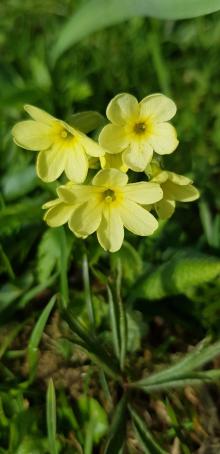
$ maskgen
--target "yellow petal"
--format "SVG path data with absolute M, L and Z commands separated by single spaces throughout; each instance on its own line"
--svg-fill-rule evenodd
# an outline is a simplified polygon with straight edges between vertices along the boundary
M 102 204 L 95 199 L 96 198 L 91 198 L 89 201 L 77 207 L 69 221 L 69 228 L 75 233 L 80 236 L 87 236 L 91 234 L 96 231 L 101 221 L 102 209 Z
M 123 161 L 126 166 L 134 171 L 139 172 L 144 171 L 147 166 L 151 160 L 153 155 L 153 151 L 151 146 L 147 144 L 132 143 L 123 153 L 122 156 Z
M 110 102 L 107 107 L 106 113 L 107 117 L 113 124 L 118 125 L 125 125 L 129 121 L 136 118 L 139 112 L 139 108 L 137 99 L 132 95 L 125 93 L 120 93 L 113 98 Z
M 113 189 L 116 187 L 124 186 L 127 184 L 128 180 L 128 176 L 124 173 L 116 169 L 103 169 L 105 170 L 100 170 L 95 176 L 92 181 L 92 185 L 100 186 Z
M 175 209 L 175 202 L 174 200 L 162 199 L 155 205 L 155 208 L 158 215 L 161 219 L 166 219 L 170 218 L 173 214 Z
M 119 153 L 127 147 L 129 143 L 129 140 L 127 135 L 125 132 L 123 127 L 112 124 L 109 124 L 105 126 L 104 127 L 100 133 L 99 138 L 99 142 L 104 148 L 108 150 L 109 153 L 115 154 Z
M 36 168 L 38 176 L 45 182 L 51 182 L 56 180 L 61 175 L 64 170 L 66 159 L 66 155 L 65 151 L 62 147 L 58 147 L 54 145 L 51 149 L 42 151 L 38 154 Z
M 144 98 L 140 103 L 140 117 L 151 117 L 154 121 L 159 122 L 169 121 L 176 113 L 176 105 L 171 99 L 166 96 L 162 94 L 154 94 Z
M 137 203 L 144 204 L 151 204 L 156 202 L 163 198 L 163 192 L 159 185 L 155 183 L 147 182 L 140 182 L 138 183 L 134 183 L 126 185 L 125 187 L 121 189 L 126 199 L 130 200 Z
M 124 230 L 122 221 L 119 213 L 117 209 L 113 208 L 111 204 L 106 204 L 103 211 L 102 218 L 101 222 L 97 231 L 97 237 L 100 244 L 104 249 L 111 252 L 115 252 L 120 249 L 123 242 L 124 236 Z
M 192 181 L 192 180 L 185 176 L 177 174 L 173 172 L 167 171 L 168 177 L 170 181 L 179 185 L 187 185 L 193 182 Z
M 45 111 L 37 107 L 30 105 L 26 105 L 25 104 L 24 109 L 35 121 L 47 124 L 47 125 L 52 126 L 54 123 L 54 121 L 58 121 L 56 118 L 49 114 Z
M 116 154 L 112 154 L 106 153 L 105 156 L 101 157 L 100 158 L 101 167 L 104 169 L 115 168 L 121 171 L 126 173 L 128 171 L 128 167 L 123 163 L 122 158 L 122 153 Z
M 68 179 L 73 181 L 77 183 L 83 183 L 85 180 L 87 176 L 88 170 L 88 159 L 86 154 L 84 150 L 80 144 L 76 144 L 76 145 L 69 148 L 69 150 L 66 146 L 66 149 L 65 154 L 66 152 L 65 172 L 67 176 Z
M 14 138 L 15 143 L 19 146 L 26 149 L 38 151 L 44 150 L 48 148 L 52 145 L 53 140 L 51 132 L 51 127 L 45 124 L 41 123 L 31 120 L 25 120 L 27 121 L 22 121 L 18 123 L 14 126 L 12 130 L 12 134 Z
M 153 132 L 151 136 L 149 136 L 149 142 L 155 152 L 161 155 L 168 154 L 172 153 L 177 147 L 179 142 L 177 139 L 176 135 L 176 131 L 174 127 L 170 124 L 168 123 L 159 123 L 161 124 L 156 124 L 155 123 Z
M 100 145 L 93 140 L 83 134 L 84 137 L 82 139 L 82 132 L 81 134 L 81 143 L 85 151 L 89 156 L 96 157 L 104 156 L 105 152 L 101 145 Z
M 60 199 L 67 203 L 71 204 L 75 203 L 79 203 L 81 204 L 91 199 L 91 197 L 96 197 L 97 201 L 101 199 L 100 194 L 105 190 L 102 188 L 100 188 L 88 185 L 74 185 L 70 187 L 66 185 L 62 186 L 58 186 L 60 187 L 57 189 L 58 196 L 59 194 Z
M 48 209 L 60 204 L 60 199 L 58 198 L 51 200 L 47 202 L 44 204 L 43 204 L 42 208 L 44 209 Z
M 172 182 L 168 180 L 168 181 L 163 184 L 162 187 L 164 194 L 164 196 L 166 199 L 179 201 L 184 202 L 188 202 L 196 200 L 200 196 L 199 192 L 194 186 L 190 184 L 183 186 L 184 185 L 181 186 Z
M 128 230 L 137 235 L 143 236 L 147 236 L 152 234 L 158 227 L 158 223 L 154 216 L 145 209 L 140 206 L 134 202 L 127 200 L 120 205 L 120 213 L 122 221 L 124 225 Z
M 48 209 L 44 216 L 44 219 L 49 226 L 52 227 L 57 227 L 62 225 L 66 223 L 72 215 L 75 208 L 74 206 L 68 205 L 60 201 L 56 205 Z
M 151 179 L 151 182 L 155 182 L 156 183 L 161 184 L 168 180 L 168 172 L 163 170 Z

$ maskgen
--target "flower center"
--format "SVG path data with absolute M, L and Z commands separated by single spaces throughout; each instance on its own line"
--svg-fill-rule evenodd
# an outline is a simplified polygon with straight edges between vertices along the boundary
M 135 133 L 138 134 L 142 134 L 146 132 L 147 127 L 145 123 L 143 122 L 139 122 L 141 123 L 137 123 L 133 126 L 135 127 L 133 128 Z
M 65 129 L 62 129 L 60 133 L 61 138 L 64 139 L 69 139 L 74 137 L 70 132 Z
M 110 189 L 109 189 L 105 191 L 104 194 L 105 201 L 110 203 L 111 202 L 115 200 L 116 200 L 116 196 L 114 191 Z

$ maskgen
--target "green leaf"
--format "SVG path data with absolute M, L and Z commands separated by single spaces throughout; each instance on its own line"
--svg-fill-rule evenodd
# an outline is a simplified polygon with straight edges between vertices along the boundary
M 206 339 L 195 347 L 193 351 L 185 355 L 182 360 L 179 361 L 175 364 L 159 372 L 154 373 L 132 384 L 136 387 L 144 389 L 149 392 L 155 390 L 168 389 L 169 387 L 182 386 L 191 383 L 197 384 L 203 379 L 208 381 L 219 376 L 219 371 L 193 372 L 197 369 L 205 365 L 219 355 L 220 351 L 220 340 L 212 345 L 207 345 L 207 339 Z
M 114 298 L 113 297 L 112 292 L 109 286 L 107 286 L 108 295 L 109 311 L 110 323 L 111 325 L 112 337 L 115 353 L 118 359 L 119 359 L 120 355 L 120 339 L 119 318 L 119 309 Z
M 129 410 L 131 414 L 132 417 L 132 421 L 135 432 L 140 443 L 141 444 L 145 454 L 170 454 L 166 451 L 160 447 L 158 443 L 156 442 L 146 426 L 143 421 L 137 413 L 133 408 L 129 406 Z
M 96 111 L 83 111 L 85 112 L 80 112 L 72 115 L 68 121 L 69 124 L 86 134 L 96 129 L 101 127 L 106 124 L 106 121 L 105 117 L 98 112 Z
M 127 20 L 133 17 L 148 16 L 163 19 L 181 19 L 199 16 L 220 10 L 220 0 L 162 0 L 119 0 L 107 0 L 89 0 L 83 4 L 67 22 L 56 38 L 54 46 L 51 53 L 52 61 L 56 61 L 60 55 L 74 44 L 95 31 L 100 30 L 104 28 Z
M 8 274 L 9 278 L 14 279 L 15 277 L 15 275 L 11 264 L 9 259 L 4 250 L 1 244 L 0 245 L 0 259 L 2 263 L 1 265 L 3 270 L 5 270 Z
M 47 399 L 46 397 L 47 403 L 46 407 L 47 411 L 47 428 L 50 454 L 57 454 L 56 430 L 56 398 L 54 386 L 53 381 L 51 378 L 49 381 L 47 392 Z
M 145 298 L 149 300 L 161 299 L 168 296 L 180 294 L 188 294 L 191 287 L 199 286 L 215 279 L 220 273 L 220 258 L 198 253 L 184 252 L 180 251 L 167 262 L 157 268 L 157 270 L 140 279 L 139 284 L 136 284 L 133 290 L 131 290 L 129 300 L 133 301 L 138 298 Z
M 34 165 L 29 165 L 24 168 L 17 170 L 12 173 L 5 175 L 2 180 L 2 187 L 3 193 L 5 200 L 9 201 L 14 200 L 17 198 L 25 195 L 37 187 L 38 183 L 38 179 L 36 175 L 36 170 Z
M 48 279 L 53 271 L 55 267 L 59 262 L 60 254 L 60 247 L 57 234 L 56 229 L 48 228 L 44 233 L 42 237 L 38 246 L 37 269 L 38 280 L 40 284 L 46 283 Z
M 92 333 L 86 329 L 76 320 L 74 312 L 69 308 L 63 311 L 63 316 L 66 320 L 75 335 L 76 334 L 80 340 L 74 339 L 74 343 L 82 346 L 86 350 L 89 355 L 106 373 L 108 375 L 121 382 L 120 370 L 119 366 L 116 360 L 106 349 L 102 347 L 99 338 L 95 337 L 93 333 Z
M 109 436 L 105 447 L 104 454 L 108 454 L 119 453 L 123 446 L 125 442 L 126 430 L 126 424 L 127 420 L 126 416 L 127 408 L 127 396 L 128 395 L 124 394 L 119 402 L 116 407 L 113 414 L 112 421 L 109 432 Z
M 107 414 L 97 400 L 94 399 L 85 395 L 81 395 L 77 401 L 81 416 L 86 430 L 86 426 L 92 421 L 91 427 L 93 443 L 98 444 L 103 437 L 106 433 L 108 429 L 108 421 Z
M 56 301 L 56 295 L 52 297 L 47 305 L 44 309 L 39 318 L 32 332 L 28 345 L 27 352 L 28 360 L 30 371 L 31 378 L 33 378 L 36 369 L 38 357 L 38 347 L 45 327 L 50 314 L 53 308 Z

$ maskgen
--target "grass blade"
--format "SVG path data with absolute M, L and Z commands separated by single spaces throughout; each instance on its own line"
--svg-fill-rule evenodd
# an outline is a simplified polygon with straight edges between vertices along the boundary
M 47 392 L 47 404 L 46 408 L 47 412 L 47 422 L 48 440 L 49 444 L 50 454 L 57 454 L 56 433 L 56 399 L 54 386 L 53 381 L 51 378 L 49 381 Z
M 112 422 L 109 433 L 109 438 L 108 438 L 104 452 L 104 454 L 108 454 L 119 453 L 123 446 L 125 441 L 126 431 L 126 422 L 127 400 L 127 396 L 125 393 L 116 407 L 113 417 Z
M 157 442 L 156 442 L 146 426 L 143 421 L 137 413 L 133 408 L 129 406 L 129 410 L 132 417 L 132 421 L 134 429 L 138 439 L 144 450 L 145 454 L 169 454 L 168 452 L 161 448 Z
M 119 360 L 120 356 L 120 334 L 118 322 L 119 318 L 118 306 L 115 304 L 115 300 L 113 297 L 112 292 L 109 286 L 107 286 L 108 295 L 109 311 L 110 319 L 112 334 L 114 348 L 116 356 Z
M 27 350 L 27 354 L 30 372 L 30 379 L 33 379 L 36 371 L 36 369 L 38 358 L 38 348 L 44 329 L 50 314 L 55 304 L 57 296 L 55 294 L 50 300 L 46 307 L 45 307 L 38 320 L 32 332 L 29 342 Z

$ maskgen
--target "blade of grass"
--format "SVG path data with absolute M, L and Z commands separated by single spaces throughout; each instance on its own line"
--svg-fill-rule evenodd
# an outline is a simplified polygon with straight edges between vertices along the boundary
M 46 399 L 47 401 L 46 409 L 47 417 L 47 424 L 48 440 L 49 444 L 50 454 L 57 454 L 56 433 L 56 398 L 54 386 L 52 378 L 51 380 L 50 378 L 48 386 Z
M 125 308 L 121 298 L 121 293 L 122 271 L 122 267 L 120 258 L 118 259 L 117 268 L 116 290 L 116 294 L 119 310 L 119 317 L 120 339 L 120 365 L 122 371 L 124 368 L 127 350 L 127 321 Z
M 106 373 L 115 379 L 121 381 L 120 369 L 117 363 L 116 358 L 111 355 L 106 349 L 104 349 L 100 343 L 100 340 L 83 327 L 79 322 L 75 320 L 75 316 L 71 309 L 67 311 L 63 311 L 63 316 L 69 325 L 75 335 L 76 333 L 79 338 L 79 343 L 76 339 L 74 342 L 82 346 L 87 352 L 92 359 L 104 369 Z
M 124 394 L 119 402 L 116 407 L 113 416 L 112 421 L 109 432 L 109 436 L 104 450 L 104 454 L 108 454 L 119 453 L 123 446 L 125 442 L 126 430 L 126 423 L 127 401 L 127 394 Z
M 158 443 L 156 442 L 146 426 L 143 421 L 134 409 L 133 410 L 131 406 L 129 406 L 129 411 L 131 415 L 132 419 L 133 426 L 138 439 L 144 450 L 145 454 L 170 454 L 166 451 L 160 447 Z
M 118 307 L 115 303 L 112 292 L 109 286 L 107 286 L 108 297 L 109 309 L 110 320 L 112 333 L 113 343 L 116 356 L 119 360 L 120 356 L 120 332 L 118 323 L 119 317 Z
M 35 375 L 38 358 L 38 347 L 45 327 L 50 314 L 55 304 L 57 298 L 55 294 L 50 300 L 46 307 L 45 307 L 38 320 L 33 330 L 28 344 L 27 351 L 27 355 L 30 373 L 30 380 L 34 380 L 33 379 Z
M 92 332 L 95 332 L 95 313 L 92 298 L 91 292 L 90 285 L 89 271 L 88 258 L 86 253 L 84 253 L 82 263 L 83 280 L 84 284 L 84 291 L 87 308 L 90 323 Z

